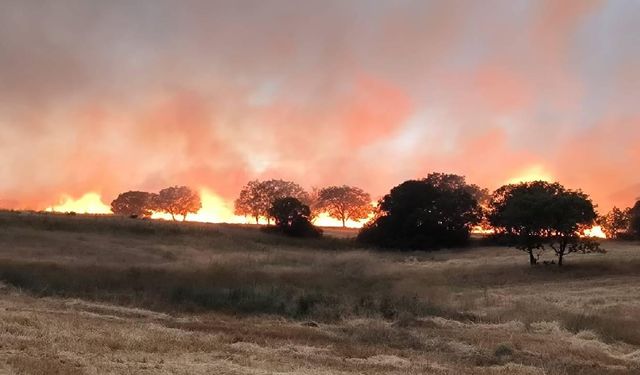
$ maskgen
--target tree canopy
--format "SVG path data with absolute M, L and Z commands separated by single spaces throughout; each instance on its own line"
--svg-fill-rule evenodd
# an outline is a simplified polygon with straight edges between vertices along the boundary
M 347 220 L 354 220 L 356 221 L 366 219 L 372 211 L 371 200 L 370 195 L 359 188 L 345 185 L 341 186 L 332 186 L 321 189 L 318 193 L 315 207 L 319 211 L 323 211 L 328 213 L 330 217 L 334 218 L 341 221 L 344 228 Z
M 200 195 L 197 192 L 186 186 L 174 186 L 161 190 L 154 201 L 154 211 L 160 211 L 170 214 L 173 220 L 176 220 L 176 215 L 181 215 L 184 222 L 189 213 L 197 213 L 202 207 Z
M 358 236 L 358 241 L 384 247 L 411 249 L 429 249 L 465 245 L 468 241 L 471 227 L 481 219 L 481 210 L 476 197 L 472 194 L 473 185 L 468 185 L 463 176 L 448 175 L 436 173 L 428 175 L 426 179 L 406 181 L 395 187 L 380 200 L 375 219 L 363 227 Z
M 149 217 L 152 213 L 151 209 L 155 198 L 155 194 L 141 191 L 130 191 L 119 194 L 116 199 L 111 202 L 111 210 L 114 214 L 135 217 Z
M 276 200 L 280 198 L 291 197 L 297 198 L 302 202 L 308 203 L 309 196 L 304 189 L 294 182 L 289 181 L 272 179 L 264 181 L 254 180 L 247 183 L 242 189 L 239 197 L 235 202 L 235 214 L 243 216 L 250 216 L 254 218 L 257 224 L 260 218 L 265 218 L 269 221 L 272 218 L 269 213 L 270 208 Z
M 292 197 L 277 198 L 268 211 L 269 216 L 274 218 L 276 226 L 282 233 L 292 236 L 301 237 L 316 237 L 321 235 L 322 231 L 316 228 L 311 224 L 310 220 L 311 211 L 308 205 L 303 204 L 299 199 Z
M 596 218 L 596 214 L 593 204 L 587 195 L 579 191 L 568 190 L 558 183 L 551 183 L 543 181 L 536 181 L 505 185 L 495 191 L 489 204 L 489 221 L 499 234 L 503 235 L 518 249 L 528 253 L 530 265 L 536 264 L 540 252 L 548 245 L 555 251 L 561 266 L 564 255 L 574 252 L 581 252 L 600 251 L 599 247 L 589 241 L 581 241 L 580 232 L 592 224 Z
M 614 206 L 607 214 L 603 216 L 598 219 L 598 223 L 602 228 L 603 232 L 606 234 L 607 238 L 613 239 L 617 239 L 621 234 L 629 230 L 630 224 L 630 218 L 631 208 L 621 209 Z

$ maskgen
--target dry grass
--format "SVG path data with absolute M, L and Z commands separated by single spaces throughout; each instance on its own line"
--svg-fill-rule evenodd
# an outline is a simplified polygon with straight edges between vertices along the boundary
M 429 253 L 383 253 L 356 248 L 342 230 L 337 237 L 306 241 L 267 235 L 251 227 L 196 224 L 180 224 L 101 217 L 0 213 L 0 352 L 0 373 L 45 374 L 96 374 L 113 373 L 146 374 L 264 374 L 281 373 L 324 374 L 625 374 L 640 373 L 640 249 L 635 243 L 606 243 L 609 254 L 568 257 L 566 269 L 542 266 L 529 269 L 525 255 L 512 249 L 485 247 Z

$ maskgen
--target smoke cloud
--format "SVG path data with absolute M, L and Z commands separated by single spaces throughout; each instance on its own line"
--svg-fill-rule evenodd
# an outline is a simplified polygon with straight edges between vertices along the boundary
M 357 185 L 379 197 L 399 182 L 437 171 L 465 174 L 472 182 L 491 188 L 531 173 L 544 174 L 570 187 L 584 189 L 604 211 L 614 205 L 629 206 L 640 194 L 640 117 L 636 101 L 640 94 L 640 3 L 633 1 L 399 1 L 376 4 L 366 0 L 300 2 L 291 0 L 256 1 L 60 1 L 52 2 L 3 1 L 0 10 L 0 207 L 42 209 L 56 203 L 63 196 L 80 197 L 89 191 L 99 194 L 106 203 L 123 190 L 155 190 L 178 183 L 206 189 L 231 202 L 243 184 L 256 177 L 293 179 L 306 187 L 343 183 Z

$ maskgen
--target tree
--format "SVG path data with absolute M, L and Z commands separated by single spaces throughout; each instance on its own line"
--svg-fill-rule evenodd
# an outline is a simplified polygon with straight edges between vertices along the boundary
M 370 195 L 359 188 L 344 185 L 342 186 L 333 186 L 321 189 L 318 194 L 317 205 L 317 210 L 327 212 L 330 217 L 341 220 L 343 227 L 346 227 L 346 220 L 354 220 L 356 221 L 366 219 L 372 211 L 371 200 Z
M 197 213 L 202 207 L 201 199 L 198 193 L 186 186 L 175 186 L 161 190 L 154 202 L 154 209 L 163 212 L 170 214 L 173 220 L 176 221 L 176 215 L 182 216 L 184 222 L 189 213 Z
M 395 187 L 379 202 L 375 219 L 365 225 L 358 235 L 358 241 L 382 247 L 413 249 L 429 249 L 465 245 L 468 241 L 471 227 L 480 220 L 481 211 L 476 198 L 472 195 L 470 187 L 461 176 L 438 174 L 429 174 L 426 179 L 406 181 Z
M 293 197 L 277 198 L 268 211 L 269 216 L 274 218 L 276 226 L 282 233 L 292 236 L 301 237 L 316 237 L 321 235 L 322 231 L 314 227 L 309 220 L 311 213 L 309 206 L 302 203 L 299 199 Z
M 630 224 L 630 213 L 632 209 L 628 208 L 624 210 L 618 208 L 614 206 L 613 209 L 603 216 L 598 219 L 598 223 L 602 228 L 603 232 L 606 234 L 607 238 L 615 239 L 618 238 L 621 233 L 629 230 Z
M 307 201 L 305 202 L 310 208 L 311 212 L 309 220 L 313 223 L 317 219 L 321 212 L 318 206 L 319 199 L 320 189 L 316 187 L 312 187 L 311 191 L 307 193 Z
M 580 253 L 605 252 L 600 248 L 599 243 L 592 239 L 581 238 L 580 234 L 586 229 L 591 227 L 597 217 L 593 204 L 587 195 L 580 191 L 574 191 L 561 189 L 549 201 L 546 209 L 548 217 L 548 228 L 545 234 L 548 243 L 558 257 L 558 266 L 563 266 L 563 256 L 573 253 Z
M 487 205 L 490 198 L 489 190 L 485 188 L 481 188 L 475 184 L 468 184 L 465 177 L 460 175 L 441 173 L 430 173 L 425 180 L 429 183 L 443 189 L 456 190 L 458 189 L 466 191 L 481 205 Z
M 140 191 L 129 191 L 121 194 L 111 202 L 111 210 L 114 214 L 135 217 L 146 217 L 151 216 L 152 213 L 151 209 L 153 200 L 155 195 L 151 193 Z
M 494 192 L 489 203 L 489 221 L 499 235 L 503 235 L 518 249 L 528 253 L 530 265 L 536 265 L 541 252 L 545 250 L 545 245 L 549 245 L 555 252 L 559 259 L 559 266 L 566 254 L 574 252 L 584 252 L 600 251 L 599 247 L 594 245 L 594 241 L 582 240 L 579 235 L 581 230 L 593 224 L 596 214 L 592 203 L 586 194 L 579 191 L 568 190 L 558 183 L 551 183 L 543 181 L 536 181 L 502 186 Z
M 562 187 L 556 183 L 552 184 L 542 181 L 536 181 L 502 186 L 494 192 L 489 203 L 489 221 L 499 235 L 505 235 L 515 248 L 528 253 L 530 265 L 535 265 L 540 254 L 533 253 L 537 250 L 544 251 L 544 236 L 548 224 L 545 209 L 552 196 L 556 194 Z
M 254 180 L 247 183 L 242 189 L 239 197 L 235 202 L 235 214 L 242 216 L 250 216 L 255 218 L 256 224 L 258 224 L 259 219 L 269 208 L 268 202 L 262 190 L 261 182 L 257 180 Z
M 302 187 L 295 183 L 290 181 L 279 180 L 271 179 L 273 180 L 261 181 L 255 180 L 250 182 L 241 190 L 239 198 L 235 202 L 235 213 L 238 215 L 254 217 L 256 225 L 261 217 L 266 218 L 269 223 L 271 218 L 268 211 L 277 198 L 294 197 L 305 203 L 309 203 L 309 196 Z
M 638 200 L 635 204 L 630 210 L 629 212 L 630 218 L 630 228 L 631 235 L 637 238 L 640 238 L 640 200 Z

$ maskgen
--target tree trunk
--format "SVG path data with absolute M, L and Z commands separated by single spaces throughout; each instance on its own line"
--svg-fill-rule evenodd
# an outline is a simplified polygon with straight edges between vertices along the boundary
M 558 266 L 561 267 L 562 267 L 563 263 L 563 255 L 565 254 L 561 253 L 559 254 L 558 255 Z
M 183 216 L 183 220 L 181 221 L 185 222 L 188 214 L 186 212 Z
M 173 221 L 177 221 L 177 220 L 174 213 L 171 213 L 171 218 L 172 216 Z
M 257 226 L 259 223 L 259 216 L 255 216 L 255 222 Z
M 529 257 L 530 265 L 532 266 L 537 264 L 537 261 L 533 254 L 533 250 L 529 250 L 528 253 L 529 253 Z
M 557 251 L 558 259 L 558 266 L 561 267 L 562 265 L 563 260 L 563 256 L 566 254 L 566 250 L 568 245 L 566 241 L 565 242 L 561 242 L 559 245 L 559 251 Z
M 343 228 L 346 228 L 346 220 L 344 216 L 342 218 L 342 224 Z

